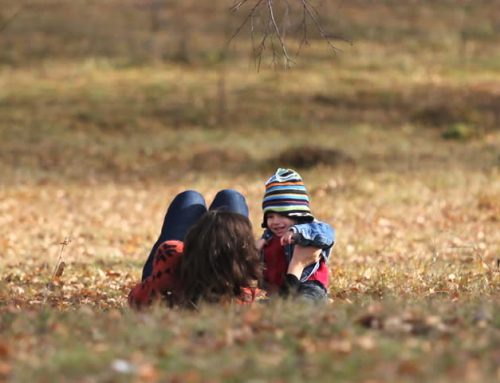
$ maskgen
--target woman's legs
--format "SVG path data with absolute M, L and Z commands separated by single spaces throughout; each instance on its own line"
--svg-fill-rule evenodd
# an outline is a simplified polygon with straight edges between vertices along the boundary
M 198 221 L 198 220 L 207 210 L 205 201 L 202 195 L 196 191 L 188 190 L 177 195 L 171 203 L 167 210 L 159 237 L 155 243 L 144 266 L 142 276 L 142 280 L 146 279 L 152 273 L 153 259 L 160 244 L 168 240 L 178 240 L 183 241 L 190 227 Z
M 249 213 L 247 204 L 245 198 L 242 194 L 235 190 L 231 189 L 224 189 L 219 191 L 215 197 L 208 210 L 213 210 L 218 209 L 238 213 L 247 217 Z

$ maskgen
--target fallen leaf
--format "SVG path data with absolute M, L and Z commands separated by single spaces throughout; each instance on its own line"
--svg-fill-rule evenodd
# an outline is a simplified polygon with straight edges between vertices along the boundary
M 407 360 L 399 363 L 398 368 L 398 373 L 402 375 L 416 375 L 420 373 L 420 368 L 418 364 L 415 361 L 411 360 Z
M 0 359 L 6 359 L 9 355 L 9 348 L 6 343 L 1 342 L 0 345 Z
M 6 362 L 0 362 L 0 378 L 5 378 L 11 373 L 12 369 L 11 365 Z
M 62 275 L 64 271 L 66 265 L 64 261 L 63 261 L 61 262 L 60 262 L 54 275 L 55 278 L 60 278 Z
M 159 377 L 159 373 L 152 364 L 148 363 L 147 363 L 140 365 L 138 372 L 138 380 L 141 382 L 154 382 L 158 381 Z

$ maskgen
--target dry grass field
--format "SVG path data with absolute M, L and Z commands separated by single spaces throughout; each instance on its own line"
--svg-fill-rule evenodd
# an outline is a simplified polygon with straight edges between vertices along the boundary
M 500 50 L 500 9 L 496 1 L 436 1 L 406 2 L 334 1 L 318 4 L 322 19 L 331 30 L 341 51 L 334 55 L 314 32 L 290 71 L 275 69 L 267 51 L 258 72 L 251 59 L 249 37 L 243 30 L 224 55 L 224 44 L 245 14 L 229 15 L 227 2 L 214 1 L 213 8 L 190 1 L 161 5 L 156 20 L 148 1 L 29 1 L 22 4 L 0 0 L 0 302 L 0 382 L 367 382 L 497 382 L 500 378 Z M 289 301 L 273 301 L 246 308 L 230 306 L 202 307 L 198 313 L 156 307 L 138 314 L 127 307 L 126 298 L 158 233 L 167 204 L 180 190 L 197 189 L 210 200 L 220 188 L 236 188 L 246 195 L 256 237 L 259 233 L 264 182 L 278 166 L 296 168 L 307 183 L 314 215 L 337 228 L 337 240 L 331 261 L 330 303 L 317 307 Z

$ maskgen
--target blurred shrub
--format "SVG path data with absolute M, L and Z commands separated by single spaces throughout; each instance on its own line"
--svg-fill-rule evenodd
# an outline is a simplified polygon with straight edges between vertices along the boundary
M 469 119 L 464 111 L 457 108 L 453 105 L 447 104 L 445 100 L 443 103 L 426 105 L 420 107 L 412 113 L 411 120 L 425 125 L 440 126 L 451 124 L 463 120 L 467 120 Z
M 476 128 L 467 124 L 463 123 L 457 123 L 452 125 L 442 133 L 442 138 L 450 140 L 459 140 L 463 141 L 468 140 L 476 136 L 477 136 L 477 132 Z

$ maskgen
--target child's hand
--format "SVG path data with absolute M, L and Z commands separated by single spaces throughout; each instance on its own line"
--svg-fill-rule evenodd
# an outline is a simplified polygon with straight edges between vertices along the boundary
M 295 232 L 291 231 L 288 231 L 280 238 L 280 242 L 282 246 L 283 246 L 296 243 L 295 242 Z
M 261 238 L 257 240 L 256 241 L 256 246 L 258 251 L 261 251 L 264 246 L 265 245 L 267 241 L 265 239 Z

